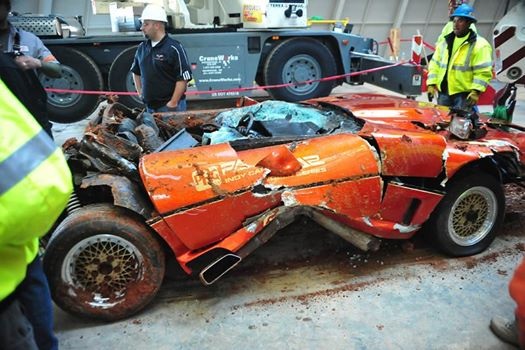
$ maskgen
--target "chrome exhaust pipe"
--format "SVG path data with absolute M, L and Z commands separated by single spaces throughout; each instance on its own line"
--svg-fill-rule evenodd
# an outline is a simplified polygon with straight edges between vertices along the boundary
M 243 259 L 237 255 L 229 253 L 231 254 L 226 254 L 220 257 L 211 263 L 201 270 L 199 277 L 201 281 L 204 285 L 211 285 L 235 266 Z

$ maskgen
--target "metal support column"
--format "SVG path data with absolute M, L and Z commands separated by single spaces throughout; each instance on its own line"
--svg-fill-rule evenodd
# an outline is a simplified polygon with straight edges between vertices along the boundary
M 393 24 L 393 28 L 400 28 L 403 22 L 408 6 L 409 0 L 402 0 L 400 5 L 398 11 L 397 15 Z
M 342 19 L 342 15 L 345 3 L 345 0 L 338 0 L 334 8 L 334 10 L 332 18 L 333 19 L 337 20 Z

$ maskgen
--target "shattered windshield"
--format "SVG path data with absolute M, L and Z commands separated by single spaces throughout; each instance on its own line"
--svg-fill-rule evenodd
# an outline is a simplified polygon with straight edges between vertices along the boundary
M 325 107 L 321 108 L 301 104 L 270 100 L 253 105 L 221 112 L 215 117 L 215 123 L 219 126 L 218 130 L 204 133 L 202 144 L 214 144 L 242 139 L 287 136 L 311 136 L 344 132 L 356 133 L 363 125 L 343 111 L 332 107 L 330 108 Z

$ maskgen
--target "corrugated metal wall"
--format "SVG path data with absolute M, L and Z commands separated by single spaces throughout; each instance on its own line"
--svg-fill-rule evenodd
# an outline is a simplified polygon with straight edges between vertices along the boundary
M 337 19 L 348 18 L 354 25 L 353 33 L 373 38 L 379 42 L 383 42 L 388 38 L 391 27 L 399 27 L 402 39 L 409 39 L 419 31 L 423 36 L 425 42 L 433 45 L 448 18 L 448 0 L 321 0 L 309 0 L 309 16 L 320 16 L 327 19 Z M 478 20 L 477 28 L 479 33 L 491 42 L 493 28 L 504 13 L 506 6 L 510 8 L 519 2 L 519 0 L 509 0 L 507 6 L 507 0 L 496 1 L 492 0 L 478 0 L 469 2 L 475 7 L 475 15 Z M 410 43 L 401 44 L 401 55 L 404 51 L 408 58 L 410 54 Z M 388 55 L 390 51 L 386 45 L 382 45 L 381 54 Z
M 373 38 L 379 42 L 384 42 L 389 35 L 390 29 L 394 27 L 400 27 L 400 35 L 402 39 L 409 39 L 419 31 L 423 35 L 425 42 L 433 45 L 444 24 L 448 19 L 448 0 L 309 0 L 308 17 L 317 16 L 327 19 L 339 19 L 348 18 L 354 26 L 353 33 Z M 69 16 L 81 14 L 89 35 L 110 33 L 111 29 L 109 15 L 92 15 L 91 0 L 72 1 L 68 0 L 13 0 L 13 10 L 21 12 L 38 12 L 43 9 L 50 9 L 55 13 Z M 476 9 L 475 14 L 478 20 L 478 32 L 490 41 L 492 36 L 492 30 L 497 22 L 503 15 L 507 6 L 510 8 L 521 0 L 475 0 L 470 2 Z M 401 43 L 400 52 L 401 57 L 410 55 L 410 43 Z M 380 48 L 380 53 L 386 57 L 391 53 L 387 45 L 383 44 Z

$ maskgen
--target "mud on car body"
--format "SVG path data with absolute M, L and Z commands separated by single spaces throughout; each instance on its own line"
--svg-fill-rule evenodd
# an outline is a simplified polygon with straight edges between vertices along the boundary
M 212 284 L 280 230 L 304 215 L 363 250 L 377 250 L 382 239 L 408 239 L 426 226 L 436 246 L 447 255 L 461 256 L 479 253 L 490 245 L 503 219 L 505 202 L 502 184 L 522 181 L 525 170 L 525 129 L 517 125 L 505 124 L 480 116 L 474 124 L 484 132 L 463 140 L 453 136 L 448 130 L 451 119 L 447 109 L 423 102 L 374 94 L 352 94 L 310 100 L 300 103 L 244 100 L 239 108 L 152 115 L 129 110 L 117 103 L 110 103 L 87 129 L 81 141 L 69 140 L 64 145 L 75 179 L 76 190 L 67 215 L 54 232 L 46 250 L 44 261 L 55 301 L 61 308 L 79 315 L 109 320 L 116 320 L 133 314 L 148 304 L 159 290 L 165 271 L 165 258 L 174 257 L 186 274 L 198 277 L 205 285 Z

